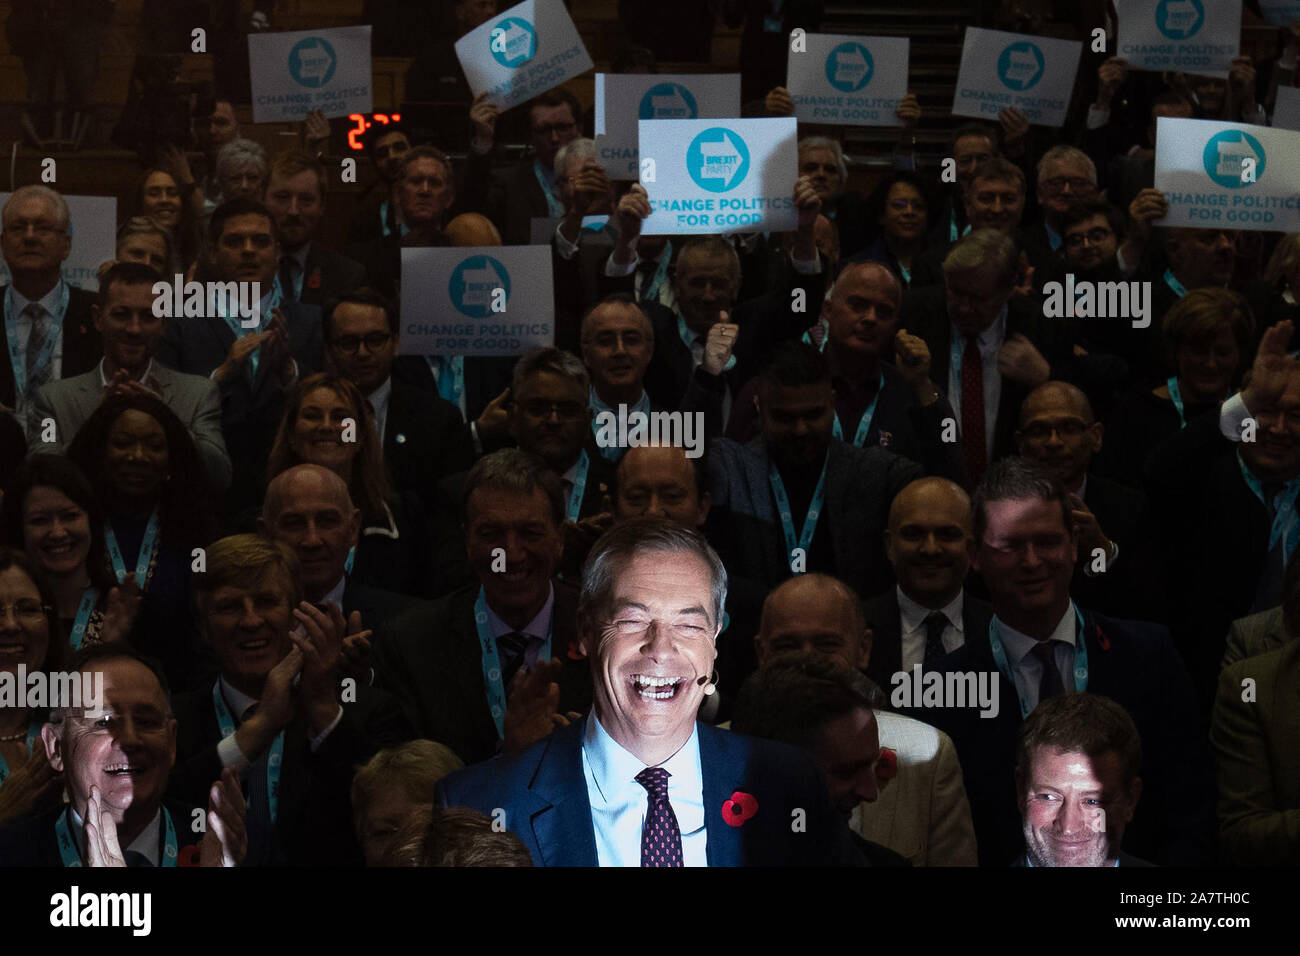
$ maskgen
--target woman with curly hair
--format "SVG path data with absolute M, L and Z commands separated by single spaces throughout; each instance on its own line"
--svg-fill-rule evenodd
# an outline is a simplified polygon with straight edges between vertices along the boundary
M 299 382 L 290 397 L 267 461 L 267 482 L 289 468 L 305 463 L 321 465 L 335 472 L 347 483 L 352 500 L 363 516 L 359 541 L 349 566 L 349 575 L 357 582 L 417 596 L 432 596 L 431 534 L 425 511 L 416 494 L 392 491 L 369 404 L 350 381 L 328 373 L 316 373 Z

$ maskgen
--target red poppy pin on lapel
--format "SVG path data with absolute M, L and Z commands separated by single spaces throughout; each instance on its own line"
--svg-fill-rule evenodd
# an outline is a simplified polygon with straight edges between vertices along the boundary
M 876 773 L 877 779 L 883 782 L 893 779 L 898 773 L 898 759 L 896 751 L 889 748 L 882 748 L 876 766 Z
M 1110 642 L 1101 629 L 1100 626 L 1096 626 L 1096 631 L 1099 645 L 1102 651 L 1109 651 L 1110 647 Z
M 321 273 L 319 268 L 316 268 L 309 276 L 307 284 L 310 289 L 318 289 L 321 284 Z
M 200 866 L 200 846 L 196 844 L 192 844 L 181 848 L 178 855 L 178 866 L 183 867 L 196 867 Z
M 758 802 L 752 795 L 736 790 L 729 799 L 722 805 L 722 813 L 724 821 L 730 826 L 737 827 L 742 825 L 756 814 L 758 807 Z

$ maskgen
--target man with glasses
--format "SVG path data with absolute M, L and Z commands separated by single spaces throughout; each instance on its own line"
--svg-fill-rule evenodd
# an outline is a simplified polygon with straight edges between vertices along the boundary
M 446 475 L 467 470 L 474 460 L 470 439 L 459 410 L 448 401 L 392 376 L 398 348 L 399 326 L 395 306 L 374 290 L 364 288 L 342 294 L 329 306 L 324 327 L 329 362 L 339 375 L 355 384 L 368 401 L 374 413 L 375 430 L 382 444 L 384 459 L 396 489 L 414 491 L 432 510 L 436 483 Z
M 1071 146 L 1057 145 L 1048 150 L 1039 161 L 1037 169 L 1037 198 L 1042 217 L 1040 222 L 1026 226 L 1020 230 L 1020 238 L 1032 265 L 1041 271 L 1047 271 L 1055 260 L 1054 254 L 1063 246 L 1063 217 L 1080 203 L 1094 199 L 1097 192 L 1097 172 L 1094 164 L 1087 154 Z
M 93 293 L 71 287 L 62 277 L 62 264 L 71 252 L 69 210 L 62 196 L 44 185 L 23 186 L 13 193 L 3 208 L 0 246 L 12 283 L 0 288 L 7 349 L 6 359 L 0 362 L 0 410 L 12 410 L 19 423 L 25 427 L 39 388 L 48 382 L 92 371 L 102 355 L 100 337 L 92 321 Z M 29 441 L 39 436 L 34 430 L 28 434 Z
M 985 633 L 967 635 L 962 646 L 942 660 L 944 673 L 996 673 L 1000 706 L 995 718 L 981 717 L 978 707 L 960 707 L 948 700 L 943 708 L 917 710 L 911 715 L 930 721 L 952 737 L 962 763 L 982 866 L 1007 866 L 1023 852 L 1023 832 L 1015 786 L 1016 740 L 1022 722 L 1042 701 L 1079 690 L 1111 698 L 1127 709 L 1148 747 L 1142 771 L 1144 799 L 1125 835 L 1125 849 L 1137 856 L 1167 865 L 1203 863 L 1210 849 L 1212 805 L 1208 764 L 1195 727 L 1192 689 L 1185 669 L 1164 626 L 1103 616 L 1075 604 L 1069 587 L 1079 551 L 1070 498 L 1061 482 L 1027 459 L 1012 457 L 993 464 L 973 499 L 975 547 L 972 567 L 981 574 L 990 594 L 994 617 Z
M 963 202 L 969 226 L 963 237 L 976 230 L 987 228 L 996 230 L 1013 239 L 1019 268 L 1015 285 L 1019 286 L 1028 262 L 1019 239 L 1019 228 L 1025 205 L 1026 192 L 1025 175 L 1020 168 L 1008 160 L 996 156 L 981 162 L 972 172 L 963 191 Z M 959 240 L 955 238 L 934 244 L 922 255 L 914 260 L 912 289 L 937 285 L 944 281 L 943 261 Z M 1042 277 L 1036 274 L 1033 278 L 1035 288 L 1041 287 Z

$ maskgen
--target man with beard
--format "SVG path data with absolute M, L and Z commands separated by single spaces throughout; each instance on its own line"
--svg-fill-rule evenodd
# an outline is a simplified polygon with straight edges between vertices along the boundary
M 412 147 L 404 126 L 399 123 L 375 124 L 365 133 L 364 142 L 366 154 L 375 167 L 378 177 L 357 201 L 350 218 L 347 235 L 348 247 L 359 246 L 374 239 L 385 237 L 397 231 L 400 221 L 400 211 L 393 195 L 396 182 L 401 177 L 403 157 Z
M 710 450 L 712 509 L 709 521 L 710 539 L 723 544 L 730 569 L 769 588 L 795 574 L 817 570 L 837 576 L 861 595 L 880 593 L 893 582 L 881 543 L 890 500 L 909 482 L 921 476 L 920 466 L 880 447 L 860 448 L 834 437 L 835 404 L 828 362 L 812 345 L 791 342 L 778 348 L 760 376 L 759 404 L 762 434 L 746 445 L 720 438 Z
M 1016 782 L 1027 852 L 1013 865 L 1035 867 L 1107 867 L 1152 865 L 1121 850 L 1125 827 L 1132 819 L 1142 791 L 1142 748 L 1137 728 L 1123 707 L 1106 697 L 1085 693 L 1059 696 L 1041 703 L 1021 727 L 1018 743 Z

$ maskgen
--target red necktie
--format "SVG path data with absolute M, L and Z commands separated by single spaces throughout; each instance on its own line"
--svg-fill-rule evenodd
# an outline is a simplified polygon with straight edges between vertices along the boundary
M 648 794 L 647 814 L 643 826 L 641 852 L 641 867 L 683 867 L 683 853 L 680 829 L 668 797 L 668 779 L 670 774 L 660 766 L 641 771 L 634 779 L 646 789 Z
M 980 482 L 987 466 L 982 359 L 975 336 L 968 336 L 962 356 L 962 429 L 961 434 L 963 453 L 968 479 L 972 488 Z

